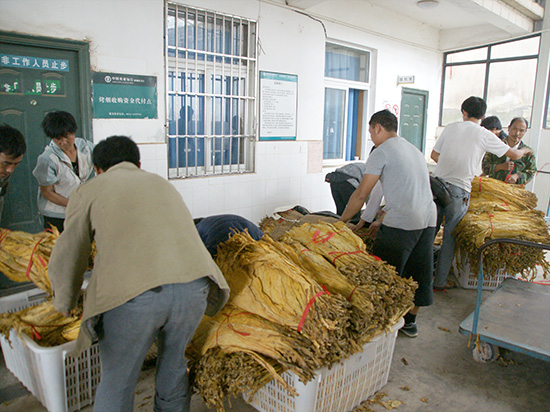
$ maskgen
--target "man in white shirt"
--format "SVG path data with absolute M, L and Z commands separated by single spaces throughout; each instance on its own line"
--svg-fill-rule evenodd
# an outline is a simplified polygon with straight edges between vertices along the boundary
M 451 202 L 445 207 L 438 206 L 438 229 L 445 216 L 443 240 L 435 271 L 434 290 L 441 291 L 456 286 L 447 282 L 448 274 L 454 257 L 455 239 L 451 233 L 461 220 L 468 210 L 472 179 L 481 173 L 481 160 L 487 151 L 500 157 L 505 155 L 514 160 L 519 159 L 531 152 L 530 149 L 517 149 L 511 148 L 490 131 L 479 125 L 485 114 L 487 106 L 482 98 L 471 96 L 462 103 L 461 110 L 464 120 L 447 125 L 433 147 L 431 157 L 437 164 L 433 174 L 449 183 L 449 189 L 451 196 Z

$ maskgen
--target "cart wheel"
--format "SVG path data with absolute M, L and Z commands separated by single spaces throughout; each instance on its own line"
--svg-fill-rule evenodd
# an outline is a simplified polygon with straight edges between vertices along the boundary
M 491 362 L 497 359 L 499 354 L 499 349 L 497 346 L 490 344 L 486 342 L 481 341 L 474 347 L 473 351 L 473 358 L 475 362 L 484 363 Z

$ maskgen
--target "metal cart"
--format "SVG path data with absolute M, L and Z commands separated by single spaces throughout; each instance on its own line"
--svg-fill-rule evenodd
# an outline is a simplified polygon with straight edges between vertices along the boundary
M 470 336 L 470 343 L 473 339 L 476 343 L 473 352 L 475 361 L 486 362 L 498 358 L 498 348 L 500 347 L 532 356 L 550 362 L 550 286 L 528 282 L 511 278 L 505 279 L 501 284 L 482 304 L 481 301 L 483 285 L 483 250 L 492 244 L 501 243 L 510 243 L 547 250 L 550 250 L 550 245 L 535 243 L 516 239 L 500 238 L 487 241 L 478 250 L 479 270 L 475 311 L 467 317 L 460 325 L 460 333 Z

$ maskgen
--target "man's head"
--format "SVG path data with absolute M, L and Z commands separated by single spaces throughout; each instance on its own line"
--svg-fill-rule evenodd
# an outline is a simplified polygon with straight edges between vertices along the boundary
M 377 146 L 384 142 L 388 137 L 392 137 L 396 135 L 398 126 L 398 122 L 396 116 L 388 110 L 383 110 L 378 112 L 374 113 L 369 121 L 369 132 L 374 143 L 376 147 Z
M 507 138 L 507 142 L 510 147 L 513 147 L 519 143 L 525 134 L 528 128 L 528 122 L 525 118 L 521 117 L 517 117 L 512 119 L 508 128 L 509 134 Z
M 111 136 L 100 142 L 94 148 L 92 155 L 92 159 L 97 172 L 106 172 L 111 167 L 119 163 L 127 161 L 132 163 L 139 167 L 140 167 L 140 156 L 139 149 L 134 141 L 128 137 L 124 136 Z
M 461 110 L 463 114 L 470 118 L 481 120 L 485 115 L 487 107 L 486 103 L 481 97 L 471 96 L 462 103 Z
M 63 111 L 56 111 L 47 113 L 43 120 L 42 127 L 47 137 L 54 139 L 58 139 L 66 137 L 69 135 L 74 135 L 77 130 L 77 124 L 75 118 L 70 113 Z
M 500 136 L 500 132 L 502 131 L 502 125 L 498 117 L 494 116 L 490 116 L 485 118 L 481 121 L 481 126 L 487 129 L 495 134 L 495 135 Z
M 0 177 L 3 178 L 10 176 L 21 161 L 26 150 L 26 144 L 22 133 L 16 129 L 3 123 L 0 127 Z

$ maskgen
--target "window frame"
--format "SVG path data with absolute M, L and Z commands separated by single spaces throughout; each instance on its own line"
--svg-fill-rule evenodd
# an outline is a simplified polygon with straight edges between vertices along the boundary
M 441 88 L 440 105 L 438 125 L 444 127 L 442 123 L 444 106 L 445 90 L 445 83 L 447 68 L 452 67 L 463 66 L 477 64 L 485 64 L 485 77 L 483 87 L 483 96 L 481 96 L 487 103 L 487 96 L 489 87 L 490 67 L 492 63 L 496 63 L 516 61 L 529 60 L 535 59 L 538 66 L 538 59 L 540 52 L 541 36 L 539 32 L 537 34 L 525 36 L 511 40 L 492 43 L 484 45 L 449 51 L 444 53 L 443 58 Z M 537 54 L 523 55 L 522 56 L 494 58 L 491 57 L 491 49 L 496 46 L 500 45 L 524 40 L 539 37 L 539 49 Z M 465 60 L 453 63 L 448 62 L 449 55 L 483 48 L 487 48 L 486 58 L 473 60 Z M 533 91 L 535 86 L 533 83 Z M 530 123 L 532 119 L 528 119 Z
M 332 89 L 345 90 L 344 115 L 345 119 L 345 123 L 343 132 L 342 157 L 337 159 L 325 159 L 323 156 L 323 166 L 327 167 L 341 165 L 341 164 L 354 161 L 345 159 L 347 151 L 346 143 L 346 138 L 349 126 L 348 118 L 349 94 L 351 89 L 363 91 L 362 104 L 363 109 L 359 120 L 363 125 L 361 136 L 357 136 L 357 140 L 356 144 L 361 144 L 361 151 L 360 158 L 365 160 L 368 134 L 368 127 L 364 126 L 368 124 L 369 104 L 371 96 L 371 83 L 373 68 L 374 53 L 372 49 L 331 39 L 325 40 L 325 53 L 327 44 L 339 46 L 351 49 L 357 50 L 368 55 L 367 80 L 364 82 L 324 76 L 324 97 L 327 89 Z M 323 120 L 324 118 L 324 109 L 323 111 Z
M 218 176 L 254 172 L 257 118 L 258 75 L 257 52 L 257 22 L 251 19 L 166 1 L 164 19 L 165 95 L 165 115 L 168 163 L 168 179 Z M 191 107 L 196 117 L 192 133 L 189 128 L 188 109 L 183 116 L 179 110 Z M 189 29 L 189 15 L 194 15 L 194 24 Z M 184 134 L 181 134 L 180 121 L 184 122 Z M 180 16 L 184 16 L 184 25 L 180 26 Z M 232 127 L 233 120 L 239 122 L 237 128 Z M 234 107 L 237 107 L 236 120 L 234 120 Z M 180 144 L 185 144 L 185 149 L 181 148 Z M 197 104 L 201 109 L 197 113 Z M 181 38 L 185 39 L 182 46 Z M 238 88 L 235 93 L 235 84 Z

